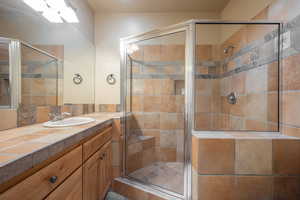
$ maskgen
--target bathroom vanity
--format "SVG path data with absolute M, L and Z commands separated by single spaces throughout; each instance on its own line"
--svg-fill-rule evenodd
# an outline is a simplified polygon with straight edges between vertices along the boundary
M 90 200 L 103 199 L 111 185 L 113 177 L 112 156 L 112 145 L 113 131 L 116 137 L 120 137 L 120 133 L 113 130 L 113 118 L 121 116 L 117 114 L 92 114 L 96 121 L 89 124 L 74 127 L 62 128 L 45 128 L 41 124 L 15 129 L 15 134 L 11 130 L 5 131 L 0 135 L 0 154 L 13 155 L 19 154 L 22 155 L 8 161 L 0 162 L 0 191 L 0 199 L 11 200 L 26 199 L 30 200 L 49 199 L 68 199 L 77 200 L 81 199 Z M 13 140 L 21 140 L 25 140 L 16 147 L 10 147 L 9 142 Z M 17 137 L 5 141 L 5 137 L 9 138 L 9 132 Z M 27 144 L 30 144 L 30 149 Z

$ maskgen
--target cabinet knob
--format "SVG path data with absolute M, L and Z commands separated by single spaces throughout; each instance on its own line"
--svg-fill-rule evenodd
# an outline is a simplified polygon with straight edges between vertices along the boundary
M 49 181 L 52 183 L 55 183 L 57 181 L 58 177 L 57 176 L 54 176 L 50 177 Z
M 100 157 L 101 161 L 102 160 L 105 158 L 106 154 L 104 152 Z

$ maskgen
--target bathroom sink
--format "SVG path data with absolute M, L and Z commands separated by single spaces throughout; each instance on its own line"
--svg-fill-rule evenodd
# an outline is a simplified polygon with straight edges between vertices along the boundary
M 71 118 L 66 118 L 62 120 L 54 121 L 49 121 L 44 123 L 43 126 L 48 127 L 63 127 L 74 126 L 81 125 L 93 122 L 95 121 L 95 119 L 87 117 L 73 117 Z

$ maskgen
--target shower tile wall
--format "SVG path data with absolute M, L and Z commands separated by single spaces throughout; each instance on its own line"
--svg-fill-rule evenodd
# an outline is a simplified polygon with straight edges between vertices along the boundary
M 139 45 L 139 51 L 131 55 L 132 69 L 132 95 L 131 102 L 132 118 L 130 126 L 130 131 L 127 160 L 128 165 L 127 169 L 129 173 L 138 169 L 159 161 L 168 162 L 183 162 L 183 128 L 184 122 L 183 118 L 184 98 L 184 65 L 185 49 L 184 45 Z M 149 145 L 145 146 L 146 140 Z
M 217 131 L 228 130 L 234 130 L 239 131 L 243 130 L 262 131 L 278 131 L 278 69 L 275 37 L 277 25 L 248 25 L 243 27 L 220 45 L 197 45 L 196 52 L 197 59 L 196 96 L 196 113 L 195 117 L 197 130 L 213 130 Z M 230 104 L 226 97 L 233 91 L 237 98 L 236 104 Z M 222 51 L 231 46 L 235 48 L 229 48 L 227 54 Z M 197 28 L 202 29 L 201 24 Z

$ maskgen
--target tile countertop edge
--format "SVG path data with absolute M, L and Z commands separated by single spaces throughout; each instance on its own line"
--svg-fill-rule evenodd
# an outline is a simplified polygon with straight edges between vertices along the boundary
M 0 163 L 0 185 L 11 179 L 21 174 L 48 159 L 70 147 L 75 144 L 90 136 L 94 133 L 112 124 L 113 119 L 119 119 L 123 117 L 123 114 L 102 113 L 98 114 L 94 113 L 93 114 L 85 115 L 83 116 L 95 117 L 96 121 L 89 127 L 74 130 L 75 133 L 53 143 L 49 143 L 49 144 L 35 151 L 25 154 L 20 155 L 14 159 L 7 162 Z M 104 116 L 107 119 L 103 119 Z M 86 124 L 82 126 L 87 126 Z M 104 115 L 108 115 L 107 117 Z

